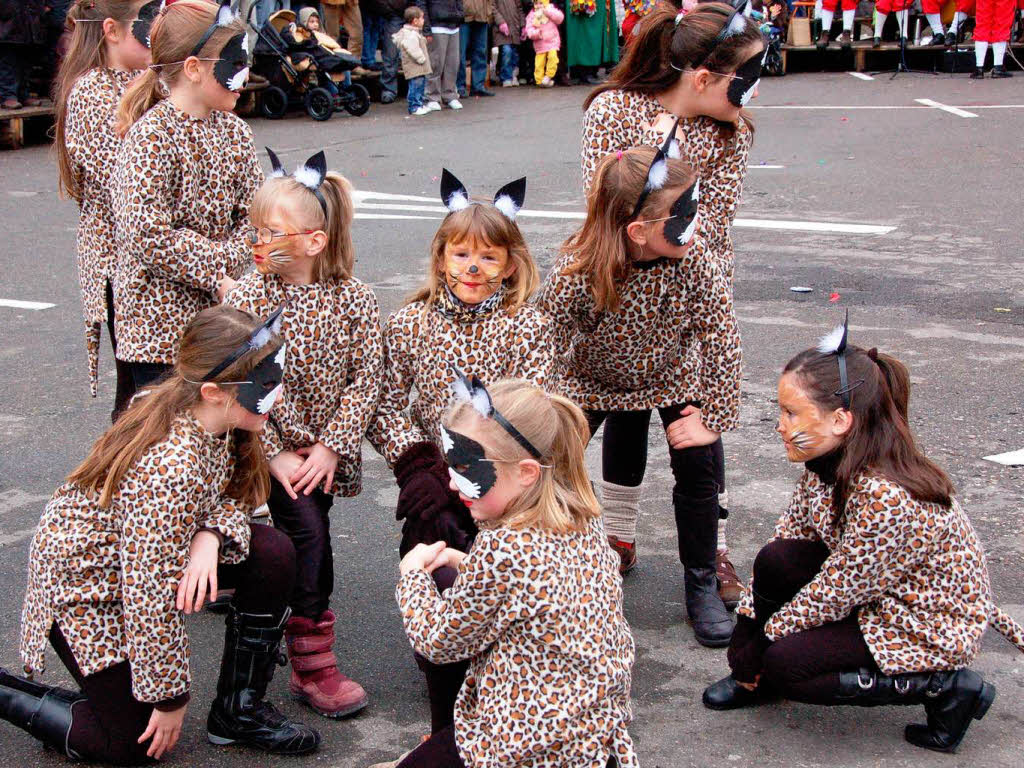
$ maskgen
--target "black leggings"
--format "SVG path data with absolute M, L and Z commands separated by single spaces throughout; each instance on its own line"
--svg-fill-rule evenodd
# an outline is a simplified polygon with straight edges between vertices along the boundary
M 839 673 L 864 668 L 874 671 L 878 669 L 858 625 L 856 610 L 842 620 L 790 635 L 773 643 L 763 635 L 764 624 L 783 605 L 794 597 L 799 590 L 816 576 L 829 553 L 827 547 L 819 541 L 780 539 L 771 542 L 761 549 L 754 561 L 752 582 L 756 620 L 740 617 L 729 648 L 729 663 L 737 680 L 749 683 L 758 672 L 762 675 L 760 683 L 787 699 L 814 704 L 835 703 L 839 688 Z
M 150 742 L 139 745 L 136 741 L 146 728 L 153 710 L 153 704 L 136 701 L 132 694 L 130 661 L 121 662 L 89 675 L 83 675 L 63 634 L 55 622 L 50 631 L 50 642 L 62 662 L 77 682 L 87 700 L 74 704 L 72 726 L 68 741 L 70 748 L 87 760 L 129 765 L 152 762 L 146 755 Z M 221 564 L 218 568 L 218 586 L 222 589 L 235 589 L 233 604 L 240 612 L 282 614 L 287 606 L 293 585 L 295 569 L 295 550 L 286 536 L 267 525 L 253 525 L 249 557 L 241 563 L 232 565 Z
M 420 654 L 414 652 L 414 657 L 426 680 L 431 713 L 431 733 L 435 734 L 453 725 L 455 704 L 463 683 L 469 664 L 468 660 L 445 664 L 435 664 Z M 434 571 L 433 578 L 439 590 L 443 592 L 452 586 L 458 573 L 456 569 L 449 567 L 443 567 Z
M 290 603 L 294 615 L 318 621 L 328 608 L 334 584 L 333 552 L 331 543 L 329 514 L 334 498 L 317 487 L 308 496 L 304 494 L 305 489 L 297 493 L 298 499 L 292 500 L 277 479 L 271 478 L 271 488 L 268 504 L 274 524 L 293 542 L 297 556 L 297 569 L 294 588 Z
M 435 733 L 427 740 L 421 744 L 398 764 L 398 768 L 465 768 L 465 764 L 459 755 L 455 739 L 454 726 L 450 726 L 440 731 Z M 614 757 L 610 757 L 605 768 L 615 768 L 617 764 Z
M 646 471 L 649 427 L 651 410 L 627 411 L 591 411 L 584 411 L 592 434 L 604 423 L 602 450 L 602 479 L 626 487 L 640 486 Z M 691 498 L 705 498 L 720 493 L 724 488 L 724 457 L 721 438 L 711 445 L 680 449 L 669 447 L 670 462 L 675 482 L 675 491 Z M 664 428 L 681 417 L 681 413 L 687 404 L 658 408 L 659 414 Z
M 116 385 L 114 406 L 111 415 L 111 422 L 115 421 L 127 403 L 134 389 L 134 383 L 130 369 L 130 364 L 118 359 L 116 355 L 117 351 L 115 325 L 114 301 L 112 285 L 108 279 L 105 289 L 106 311 L 106 322 L 116 369 Z

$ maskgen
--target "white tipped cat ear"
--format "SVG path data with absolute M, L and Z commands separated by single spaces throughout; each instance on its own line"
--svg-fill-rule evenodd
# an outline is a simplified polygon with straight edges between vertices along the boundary
M 843 324 L 837 326 L 820 340 L 817 348 L 819 352 L 826 355 L 831 354 L 841 354 L 846 350 L 848 339 L 848 309 Z
M 302 165 L 297 168 L 293 175 L 296 180 L 308 188 L 315 190 L 319 188 L 325 179 L 327 171 L 325 153 L 321 151 L 311 157 Z
M 731 37 L 742 33 L 746 30 L 747 22 L 747 17 L 742 13 L 737 11 L 730 19 L 722 39 Z
M 221 27 L 228 26 L 238 20 L 239 15 L 232 6 L 231 0 L 222 0 L 217 15 L 216 24 Z
M 453 213 L 467 208 L 470 204 L 468 191 L 461 181 L 445 168 L 442 172 L 442 176 L 440 186 L 440 193 L 442 202 L 449 211 Z
M 497 209 L 511 221 L 515 220 L 525 201 L 526 185 L 526 178 L 522 177 L 505 185 L 499 189 L 495 195 L 493 203 Z
M 470 403 L 480 416 L 488 418 L 493 414 L 493 406 L 489 394 L 481 381 L 476 377 L 467 377 L 457 369 L 454 369 L 456 377 L 452 385 L 452 390 L 457 401 Z
M 276 153 L 268 147 L 265 147 L 265 150 L 271 163 L 272 170 L 271 177 L 276 178 L 285 176 L 286 173 Z

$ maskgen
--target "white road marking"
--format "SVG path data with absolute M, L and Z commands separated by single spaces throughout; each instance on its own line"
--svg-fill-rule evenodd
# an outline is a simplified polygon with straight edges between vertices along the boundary
M 858 79 L 866 81 L 873 81 L 875 78 L 871 76 L 864 73 L 850 71 L 852 72 L 848 72 L 849 75 Z
M 963 118 L 975 118 L 979 116 L 975 113 L 971 112 L 955 107 L 943 104 L 930 99 L 915 99 L 916 102 L 932 108 L 938 109 Z
M 760 165 L 748 166 L 748 170 L 766 170 L 783 169 L 787 166 L 781 165 L 769 165 Z
M 794 110 L 817 111 L 824 110 L 838 111 L 873 110 L 893 111 L 904 110 L 921 110 L 937 108 L 929 104 L 923 104 L 913 105 L 907 104 L 905 105 L 768 105 L 748 106 L 747 109 L 764 110 Z M 942 105 L 950 109 L 973 110 L 1002 109 L 1024 109 L 1024 104 L 990 104 L 988 105 L 972 105 L 956 106 Z
M 56 304 L 41 302 L 36 302 L 6 299 L 0 299 L 0 307 L 6 307 L 33 310 L 41 310 L 51 308 Z
M 1017 450 L 994 455 L 984 456 L 983 459 L 987 460 L 1007 466 L 1024 466 L 1024 449 Z
M 355 213 L 356 218 L 383 220 L 436 219 L 447 213 L 447 209 L 437 203 L 435 198 L 358 190 L 353 195 L 357 209 L 375 211 L 400 211 L 404 213 Z M 745 218 L 736 218 L 734 226 L 741 228 L 828 233 L 866 235 L 884 235 L 896 230 L 895 226 L 881 225 L 784 220 L 768 220 Z M 571 220 L 582 220 L 586 217 L 584 212 L 523 209 L 519 213 L 519 217 Z M 368 200 L 405 201 L 411 202 L 367 202 Z M 434 213 L 438 216 L 420 215 L 416 213 Z M 433 203 L 433 205 L 416 205 L 410 203 Z
M 17 487 L 0 493 L 0 516 L 4 516 L 17 509 L 33 504 L 39 504 L 48 500 L 49 496 L 31 494 Z M 36 525 L 31 526 L 33 527 L 0 534 L 0 547 L 14 544 L 31 537 L 35 533 Z

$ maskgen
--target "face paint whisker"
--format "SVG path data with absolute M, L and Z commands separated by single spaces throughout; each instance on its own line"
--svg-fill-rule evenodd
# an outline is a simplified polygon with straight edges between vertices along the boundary
M 793 431 L 789 436 L 789 440 L 797 450 L 804 451 L 814 446 L 817 441 L 815 437 L 802 430 Z

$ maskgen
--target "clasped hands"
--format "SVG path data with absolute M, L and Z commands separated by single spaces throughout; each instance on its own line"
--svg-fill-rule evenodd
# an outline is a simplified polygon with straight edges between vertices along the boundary
M 467 554 L 458 550 L 447 546 L 445 542 L 441 541 L 429 545 L 423 544 L 418 544 L 404 556 L 400 564 L 400 572 L 403 577 L 414 570 L 424 570 L 429 574 L 442 567 L 449 566 L 457 569 Z

